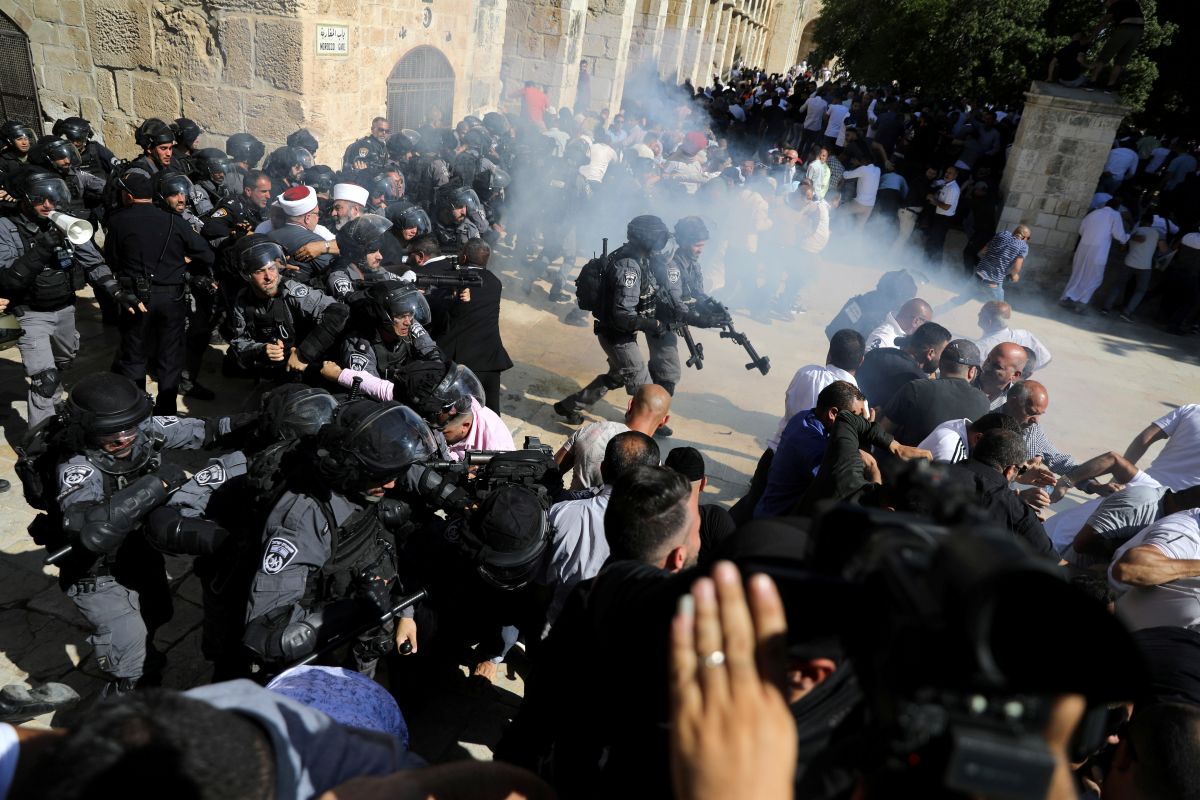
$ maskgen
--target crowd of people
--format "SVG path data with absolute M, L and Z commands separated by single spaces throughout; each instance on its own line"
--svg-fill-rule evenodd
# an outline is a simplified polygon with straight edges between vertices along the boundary
M 1190 666 L 1200 654 L 1200 405 L 1185 405 L 1154 421 L 1125 449 L 1078 459 L 1055 448 L 1046 427 L 1050 390 L 1032 377 L 1052 356 L 1034 333 L 1013 327 L 1004 285 L 1020 280 L 1030 229 L 997 230 L 998 181 L 1021 111 L 962 98 L 950 101 L 741 67 L 704 91 L 643 80 L 616 115 L 550 108 L 535 85 L 520 90 L 521 110 L 397 130 L 382 116 L 330 166 L 305 128 L 271 152 L 250 132 L 202 149 L 197 122 L 144 120 L 128 162 L 96 141 L 89 120 L 63 118 L 44 136 L 13 120 L 0 125 L 0 309 L 16 314 L 29 394 L 17 472 L 35 517 L 29 528 L 87 626 L 104 699 L 68 730 L 0 727 L 0 787 L 14 797 L 72 798 L 140 786 L 201 797 L 497 796 L 798 797 L 946 796 L 1189 798 L 1200 788 L 1200 687 Z M 829 322 L 826 358 L 795 370 L 779 421 L 744 496 L 730 508 L 705 502 L 706 458 L 696 447 L 668 447 L 671 401 L 688 365 L 704 361 L 689 327 L 721 328 L 765 375 L 771 365 L 733 325 L 735 310 L 787 320 L 807 311 L 805 291 L 831 239 L 960 274 L 964 291 L 946 307 L 981 300 L 978 335 L 955 337 L 919 293 L 917 271 L 891 270 Z M 1101 283 L 1111 240 L 1134 242 L 1102 308 L 1130 317 L 1156 288 L 1143 272 L 1164 267 L 1163 312 L 1176 333 L 1194 330 L 1200 284 L 1196 162 L 1187 143 L 1122 132 L 1087 218 L 1064 303 L 1086 304 Z M 530 437 L 518 448 L 501 412 L 501 379 L 512 363 L 502 343 L 496 254 L 517 268 L 516 291 L 576 302 L 563 321 L 592 326 L 608 370 L 552 408 L 578 430 L 556 449 Z M 462 668 L 487 681 L 517 645 L 530 659 L 523 701 L 488 763 L 427 766 L 409 745 L 403 711 L 421 703 L 432 676 Z M 192 557 L 203 595 L 202 650 L 214 682 L 182 692 L 163 690 L 155 633 L 173 614 L 163 554 Z M 87 284 L 121 340 L 109 372 L 78 375 L 77 295 Z M 201 378 L 218 342 L 223 376 L 245 389 L 218 418 L 179 416 L 179 396 L 214 400 Z M 53 710 L 72 694 L 53 685 L 0 694 L 8 720 Z M 586 421 L 584 413 L 610 390 L 629 395 L 624 421 Z M 1047 520 L 1046 511 L 1074 487 L 1100 499 Z M 189 475 L 167 450 L 213 450 L 213 458 Z M 960 265 L 944 266 L 948 230 L 967 232 Z M 1168 440 L 1152 465 L 1136 465 L 1156 440 Z

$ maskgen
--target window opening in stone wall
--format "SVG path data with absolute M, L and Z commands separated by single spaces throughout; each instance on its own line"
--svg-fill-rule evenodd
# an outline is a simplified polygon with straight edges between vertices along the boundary
M 442 114 L 442 128 L 451 125 L 455 78 L 453 70 L 448 60 L 437 48 L 424 45 L 413 49 L 403 56 L 394 67 L 387 81 L 388 97 L 388 117 L 393 130 L 404 128 L 416 128 L 426 123 L 432 110 L 439 109 Z
M 18 120 L 29 125 L 38 133 L 43 129 L 28 39 L 22 30 L 5 14 L 0 13 L 0 120 Z

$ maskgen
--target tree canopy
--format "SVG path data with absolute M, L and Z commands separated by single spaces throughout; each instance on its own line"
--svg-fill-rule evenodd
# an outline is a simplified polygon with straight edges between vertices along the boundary
M 1032 80 L 1044 78 L 1049 60 L 1077 31 L 1090 31 L 1103 13 L 1103 6 L 1092 0 L 892 0 L 825 0 L 815 30 L 817 61 L 835 58 L 854 79 L 871 84 L 899 81 L 901 85 L 938 95 L 966 95 L 998 100 L 1019 99 Z M 1136 110 L 1143 108 L 1159 70 L 1147 53 L 1170 42 L 1176 26 L 1156 20 L 1156 0 L 1141 0 L 1147 24 L 1146 33 L 1122 80 L 1122 98 Z M 1093 54 L 1103 45 L 1102 37 L 1091 45 Z

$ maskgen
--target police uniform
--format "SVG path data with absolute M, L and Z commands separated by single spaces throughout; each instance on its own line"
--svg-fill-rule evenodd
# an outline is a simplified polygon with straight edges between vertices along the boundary
M 48 220 L 35 222 L 20 214 L 0 217 L 0 296 L 7 297 L 12 304 L 11 311 L 19 317 L 23 333 L 18 342 L 23 365 L 31 383 L 28 393 L 28 423 L 31 427 L 53 415 L 55 401 L 59 396 L 62 375 L 75 357 L 80 342 L 75 323 L 75 294 L 89 281 L 113 297 L 120 289 L 100 253 L 90 241 L 72 247 L 61 238 Z M 46 260 L 36 275 L 23 279 L 13 268 L 15 263 L 29 252 L 35 239 L 59 242 L 53 253 L 38 245 Z
M 71 194 L 71 202 L 64 212 L 74 216 L 86 218 L 91 210 L 102 205 L 105 186 L 105 180 L 83 169 L 72 166 L 63 177 Z
M 301 653 L 289 653 L 277 643 L 288 625 L 309 620 L 315 612 L 322 611 L 321 625 L 343 631 L 363 619 L 361 604 L 354 600 L 360 582 L 376 576 L 392 587 L 397 579 L 396 544 L 380 516 L 384 503 L 357 502 L 333 490 L 323 498 L 287 491 L 268 515 L 263 535 L 262 561 L 252 581 L 247 612 L 246 645 L 266 662 L 277 662 Z M 371 658 L 362 658 L 358 667 L 366 672 L 374 668 Z M 409 607 L 402 615 L 411 618 L 414 611 Z
M 352 293 L 379 282 L 401 283 L 399 277 L 384 269 L 364 270 L 358 265 L 341 263 L 338 267 L 330 271 L 326 283 L 329 295 L 340 301 L 346 301 Z M 388 237 L 393 242 L 394 238 Z
M 460 251 L 471 238 L 480 238 L 482 232 L 471 219 L 469 215 L 459 222 L 442 222 L 442 215 L 438 215 L 434 223 L 434 233 L 442 249 L 456 253 Z
M 294 281 L 281 280 L 278 292 L 273 298 L 261 298 L 248 287 L 241 289 L 232 309 L 230 351 L 243 368 L 275 378 L 283 378 L 286 361 L 273 362 L 266 359 L 265 344 L 282 341 L 286 347 L 297 347 L 303 360 L 310 364 L 316 362 L 339 334 L 348 314 L 346 307 L 324 293 Z M 334 307 L 339 308 L 328 330 L 322 327 L 323 318 Z M 315 333 L 320 334 L 310 342 L 309 337 Z
M 389 381 L 396 380 L 399 370 L 406 364 L 414 360 L 444 360 L 440 349 L 421 323 L 413 319 L 409 335 L 388 343 L 378 336 L 371 338 L 358 335 L 346 336 L 341 345 L 338 362 L 343 368 L 360 370 Z
M 348 173 L 357 171 L 353 162 L 360 161 L 366 162 L 368 170 L 377 169 L 388 162 L 388 154 L 385 143 L 372 135 L 368 135 L 353 142 L 344 153 L 342 170 Z
M 135 529 L 115 553 L 98 556 L 79 543 L 73 543 L 74 550 L 60 566 L 60 585 L 92 629 L 87 641 L 94 647 L 97 666 L 111 682 L 104 692 L 129 690 L 143 674 L 148 645 L 156 628 L 171 619 L 173 607 L 162 556 Z M 162 449 L 198 449 L 206 443 L 211 424 L 202 419 L 161 416 L 147 419 L 138 426 L 150 452 L 141 468 L 125 474 L 115 474 L 89 455 L 75 454 L 58 465 L 59 508 L 64 519 L 65 541 L 81 533 L 86 515 L 114 501 L 116 493 L 129 488 L 140 476 L 153 475 L 160 467 Z
M 121 160 L 102 144 L 90 139 L 80 154 L 80 169 L 105 181 L 116 169 Z
M 624 386 L 629 395 L 634 395 L 640 386 L 650 382 L 650 375 L 637 343 L 637 333 L 644 330 L 650 338 L 666 328 L 656 318 L 659 288 L 650 265 L 650 258 L 637 252 L 627 244 L 610 254 L 602 289 L 601 308 L 594 326 L 594 331 L 608 361 L 609 371 L 597 376 L 583 389 L 558 403 L 567 411 L 576 411 L 581 407 L 593 405 L 610 390 Z M 655 365 L 665 371 L 660 377 L 673 383 L 679 379 L 677 359 L 673 374 L 669 365 Z
M 209 281 L 215 257 L 209 244 L 178 215 L 150 203 L 135 203 L 111 218 L 104 248 L 111 263 L 119 265 L 118 279 L 124 290 L 134 293 L 147 309 L 145 313 L 123 314 L 120 319 L 121 343 L 112 366 L 113 371 L 129 378 L 140 388 L 145 388 L 148 359 L 154 354 L 158 392 L 156 407 L 157 413 L 174 413 L 181 376 L 185 366 L 185 326 L 188 310 L 185 281 L 188 272 L 206 274 Z

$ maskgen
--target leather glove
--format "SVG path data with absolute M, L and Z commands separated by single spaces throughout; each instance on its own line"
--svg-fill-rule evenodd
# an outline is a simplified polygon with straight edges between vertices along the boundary
M 156 472 L 156 476 L 166 484 L 166 490 L 169 493 L 177 489 L 188 481 L 188 477 L 182 468 L 176 464 L 166 463 L 162 463 Z
M 374 612 L 377 611 L 381 615 L 388 612 L 392 607 L 390 589 L 386 581 L 378 577 L 369 577 L 363 576 L 357 581 L 355 589 L 355 597 Z

